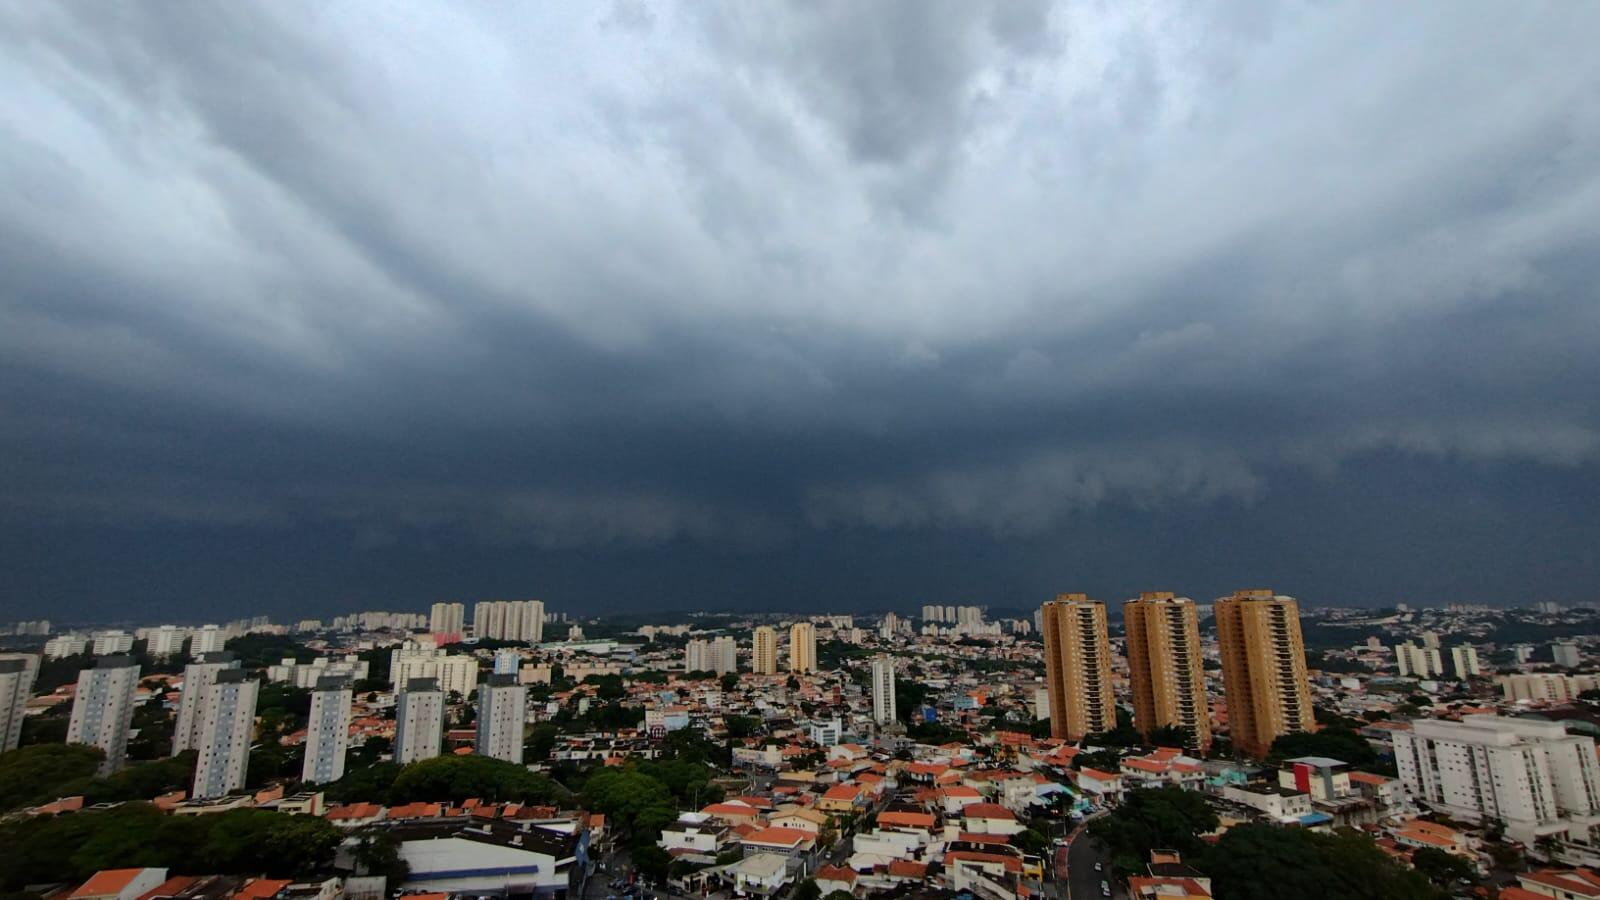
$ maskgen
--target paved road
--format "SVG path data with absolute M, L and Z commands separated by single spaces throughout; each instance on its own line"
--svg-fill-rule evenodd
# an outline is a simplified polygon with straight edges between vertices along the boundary
M 1104 896 L 1101 889 L 1101 881 L 1111 882 L 1110 856 L 1105 847 L 1086 834 L 1080 834 L 1072 843 L 1068 851 L 1067 886 L 1069 900 L 1103 900 Z M 1120 897 L 1123 893 L 1113 884 L 1113 897 Z M 1096 872 L 1095 863 L 1101 864 L 1101 870 Z

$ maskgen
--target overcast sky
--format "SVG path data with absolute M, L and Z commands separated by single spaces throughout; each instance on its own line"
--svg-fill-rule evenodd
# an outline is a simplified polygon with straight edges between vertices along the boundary
M 1264 585 L 1315 604 L 1596 599 L 1600 554 L 1600 5 L 1580 3 L 751 3 L 627 3 L 602 4 L 16 3 L 0 7 L 0 616 L 184 618 L 419 608 L 433 600 L 539 596 L 561 609 L 745 607 L 851 611 L 935 602 L 1027 606 L 1072 589 L 1113 601 L 1153 588 L 1207 598 Z

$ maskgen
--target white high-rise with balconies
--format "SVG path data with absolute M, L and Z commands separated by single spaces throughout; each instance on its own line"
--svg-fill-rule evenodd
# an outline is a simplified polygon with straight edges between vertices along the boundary
M 1404 677 L 1429 678 L 1442 676 L 1444 672 L 1441 652 L 1435 647 L 1418 646 L 1409 641 L 1395 646 L 1396 659 L 1398 674 Z
M 875 658 L 872 664 L 872 696 L 874 721 L 881 726 L 894 722 L 897 717 L 894 660 L 892 656 L 884 654 Z
M 133 658 L 118 655 L 100 657 L 95 668 L 80 671 L 66 741 L 70 744 L 86 744 L 99 747 L 106 755 L 98 770 L 101 775 L 107 775 L 119 770 L 126 764 L 126 751 L 134 709 L 135 694 L 141 670 Z
M 392 685 L 398 688 L 412 678 L 435 678 L 446 693 L 455 692 L 466 698 L 476 686 L 479 666 L 476 657 L 459 654 L 450 654 L 444 649 L 408 641 L 391 651 L 390 677 Z
M 396 732 L 394 744 L 394 762 L 402 765 L 441 755 L 445 696 L 435 678 L 417 678 L 406 681 L 396 697 Z
M 1475 647 L 1470 644 L 1461 644 L 1451 649 L 1451 656 L 1455 677 L 1464 681 L 1471 677 L 1476 677 L 1480 675 L 1481 671 Z
M 217 681 L 221 672 L 240 669 L 240 664 L 231 652 L 223 652 L 204 655 L 185 667 L 177 718 L 173 734 L 172 755 L 176 755 L 188 749 L 200 747 L 205 721 L 203 714 L 208 691 Z
M 16 749 L 20 742 L 21 730 L 27 707 L 38 672 L 40 657 L 34 654 L 6 653 L 0 655 L 0 752 Z
M 129 653 L 132 649 L 134 641 L 133 635 L 117 630 L 95 632 L 93 636 L 92 653 L 96 656 L 108 656 Z
M 307 783 L 324 784 L 339 780 L 344 775 L 353 697 L 351 685 L 346 679 L 330 676 L 319 680 L 312 693 L 312 702 L 307 727 L 306 749 L 301 780 Z
M 202 706 L 200 735 L 196 748 L 198 752 L 192 795 L 196 799 L 218 798 L 243 788 L 245 784 L 249 754 L 254 735 L 254 720 L 260 682 L 248 677 L 241 668 L 221 670 L 206 691 Z
M 1393 731 L 1395 759 L 1400 779 L 1413 796 L 1438 812 L 1475 822 L 1497 819 L 1505 823 L 1507 836 L 1530 846 L 1547 834 L 1588 844 L 1590 829 L 1600 825 L 1600 770 L 1592 737 L 1568 734 L 1560 723 L 1489 715 L 1466 715 L 1458 722 L 1417 718 L 1411 731 Z
M 465 606 L 458 602 L 439 602 L 433 604 L 430 611 L 429 627 L 431 634 L 453 638 L 459 637 L 463 633 L 465 626 Z

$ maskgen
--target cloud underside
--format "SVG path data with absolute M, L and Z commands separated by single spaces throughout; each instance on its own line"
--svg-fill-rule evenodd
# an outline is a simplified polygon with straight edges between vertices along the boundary
M 1359 483 L 1375 458 L 1495 473 L 1523 465 L 1588 484 L 1600 450 L 1600 55 L 1591 51 L 1600 9 L 1571 4 L 1388 9 L 1245 3 L 1199 9 L 950 3 L 653 6 L 536 10 L 441 5 L 382 10 L 287 4 L 189 7 L 22 4 L 0 10 L 0 449 L 5 526 L 182 524 L 242 530 L 340 524 L 374 547 L 448 533 L 479 544 L 565 550 L 686 544 L 758 554 L 837 532 L 956 533 L 1009 542 L 1089 526 L 1108 512 L 1292 505 L 1300 477 Z

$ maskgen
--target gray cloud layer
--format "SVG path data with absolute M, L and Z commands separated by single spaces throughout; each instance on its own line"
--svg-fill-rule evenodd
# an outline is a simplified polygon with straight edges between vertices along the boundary
M 116 533 L 169 524 L 249 536 L 259 529 L 340 528 L 357 547 L 407 545 L 423 534 L 559 554 L 623 547 L 765 554 L 874 534 L 1001 545 L 1081 532 L 1124 512 L 1155 517 L 1298 504 L 1304 478 L 1375 490 L 1374 464 L 1448 467 L 1493 484 L 1524 465 L 1576 486 L 1594 483 L 1599 452 L 1600 59 L 1590 47 L 1600 10 L 1576 4 L 1063 6 L 1029 3 L 627 4 L 528 11 L 489 6 L 19 5 L 0 10 L 0 444 L 0 520 L 51 558 L 52 527 Z M 10 594 L 37 604 L 50 582 L 14 577 Z

